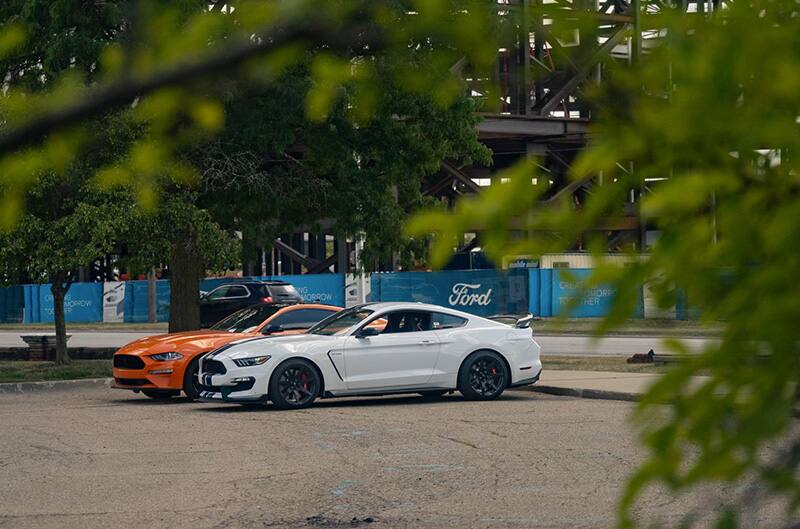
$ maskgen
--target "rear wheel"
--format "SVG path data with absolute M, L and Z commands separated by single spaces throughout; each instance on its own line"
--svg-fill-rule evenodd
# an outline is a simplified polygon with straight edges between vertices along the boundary
M 285 362 L 277 367 L 273 373 L 269 385 L 269 398 L 276 407 L 282 409 L 299 409 L 309 407 L 319 394 L 321 387 L 321 379 L 313 365 L 307 361 L 300 359 L 294 359 Z
M 479 351 L 468 357 L 463 364 L 459 372 L 458 383 L 458 388 L 464 397 L 471 400 L 491 400 L 500 396 L 508 385 L 509 375 L 502 359 L 497 353 L 490 351 Z
M 199 369 L 199 362 L 200 356 L 192 360 L 185 370 L 183 381 L 183 390 L 187 398 L 193 401 L 199 398 L 201 387 L 197 376 Z
M 180 390 L 163 390 L 145 389 L 141 389 L 142 393 L 146 396 L 153 399 L 160 400 L 164 400 L 169 399 L 180 394 Z

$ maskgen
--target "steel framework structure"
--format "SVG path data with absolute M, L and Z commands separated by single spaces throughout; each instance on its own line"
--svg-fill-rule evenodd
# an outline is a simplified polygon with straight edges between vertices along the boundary
M 489 111 L 483 112 L 477 130 L 480 140 L 493 151 L 493 165 L 489 168 L 462 164 L 457 160 L 444 160 L 440 171 L 423 182 L 422 191 L 452 205 L 462 195 L 478 193 L 485 187 L 497 183 L 497 173 L 526 157 L 539 166 L 548 189 L 541 207 L 560 198 L 568 197 L 578 208 L 595 186 L 602 183 L 602 174 L 574 183 L 566 174 L 577 155 L 589 142 L 593 108 L 584 94 L 586 86 L 603 82 L 609 61 L 628 63 L 636 62 L 658 35 L 658 30 L 642 30 L 641 16 L 667 7 L 680 9 L 689 16 L 703 16 L 724 7 L 724 0 L 680 0 L 675 4 L 667 4 L 668 0 L 491 0 L 495 5 L 498 26 L 510 37 L 498 48 L 495 73 L 488 77 L 472 76 L 465 64 L 454 65 L 467 82 L 470 95 L 481 100 Z M 274 257 L 289 264 L 288 269 L 295 272 L 336 270 L 347 272 L 352 266 L 348 259 L 353 243 L 334 241 L 335 254 L 325 255 L 325 234 L 288 234 L 275 243 Z M 646 247 L 646 227 L 638 215 L 638 200 L 643 190 L 631 190 L 623 219 L 610 219 L 599 228 L 608 233 L 608 247 L 612 250 L 623 242 L 633 242 L 640 250 Z M 582 20 L 571 35 L 555 34 L 551 12 L 564 19 Z M 473 228 L 475 236 L 466 241 L 463 249 L 469 250 L 479 245 L 480 226 Z

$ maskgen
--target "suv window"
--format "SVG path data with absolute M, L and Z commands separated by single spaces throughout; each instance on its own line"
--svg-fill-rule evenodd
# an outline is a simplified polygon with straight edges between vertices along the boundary
M 209 294 L 207 299 L 211 300 L 215 300 L 220 299 L 226 297 L 230 287 L 226 285 L 221 286 L 214 290 Z
M 432 328 L 435 330 L 441 330 L 461 327 L 467 324 L 467 319 L 452 315 L 440 313 L 433 313 L 432 320 Z
M 231 298 L 242 297 L 248 297 L 250 293 L 246 287 L 242 285 L 231 285 L 225 297 Z
M 333 310 L 317 309 L 297 309 L 285 313 L 278 316 L 271 321 L 269 325 L 278 325 L 286 329 L 296 329 L 309 328 L 323 319 L 335 313 Z
M 380 334 L 419 332 L 431 330 L 431 313 L 422 311 L 397 311 L 384 316 L 386 324 Z
M 294 297 L 300 297 L 299 293 L 293 285 L 288 284 L 286 285 L 269 285 L 268 287 L 271 296 L 276 297 L 285 297 L 289 296 Z

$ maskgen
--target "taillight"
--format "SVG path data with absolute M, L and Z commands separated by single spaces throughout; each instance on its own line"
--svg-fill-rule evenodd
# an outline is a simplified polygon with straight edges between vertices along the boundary
M 273 298 L 270 296 L 262 298 L 262 302 L 266 303 L 270 303 L 273 302 Z

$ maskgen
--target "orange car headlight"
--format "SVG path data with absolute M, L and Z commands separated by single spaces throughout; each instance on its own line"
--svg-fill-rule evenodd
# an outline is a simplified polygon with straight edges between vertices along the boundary
M 177 352 L 168 352 L 162 353 L 157 354 L 149 355 L 150 358 L 157 361 L 172 361 L 182 359 L 183 355 Z

